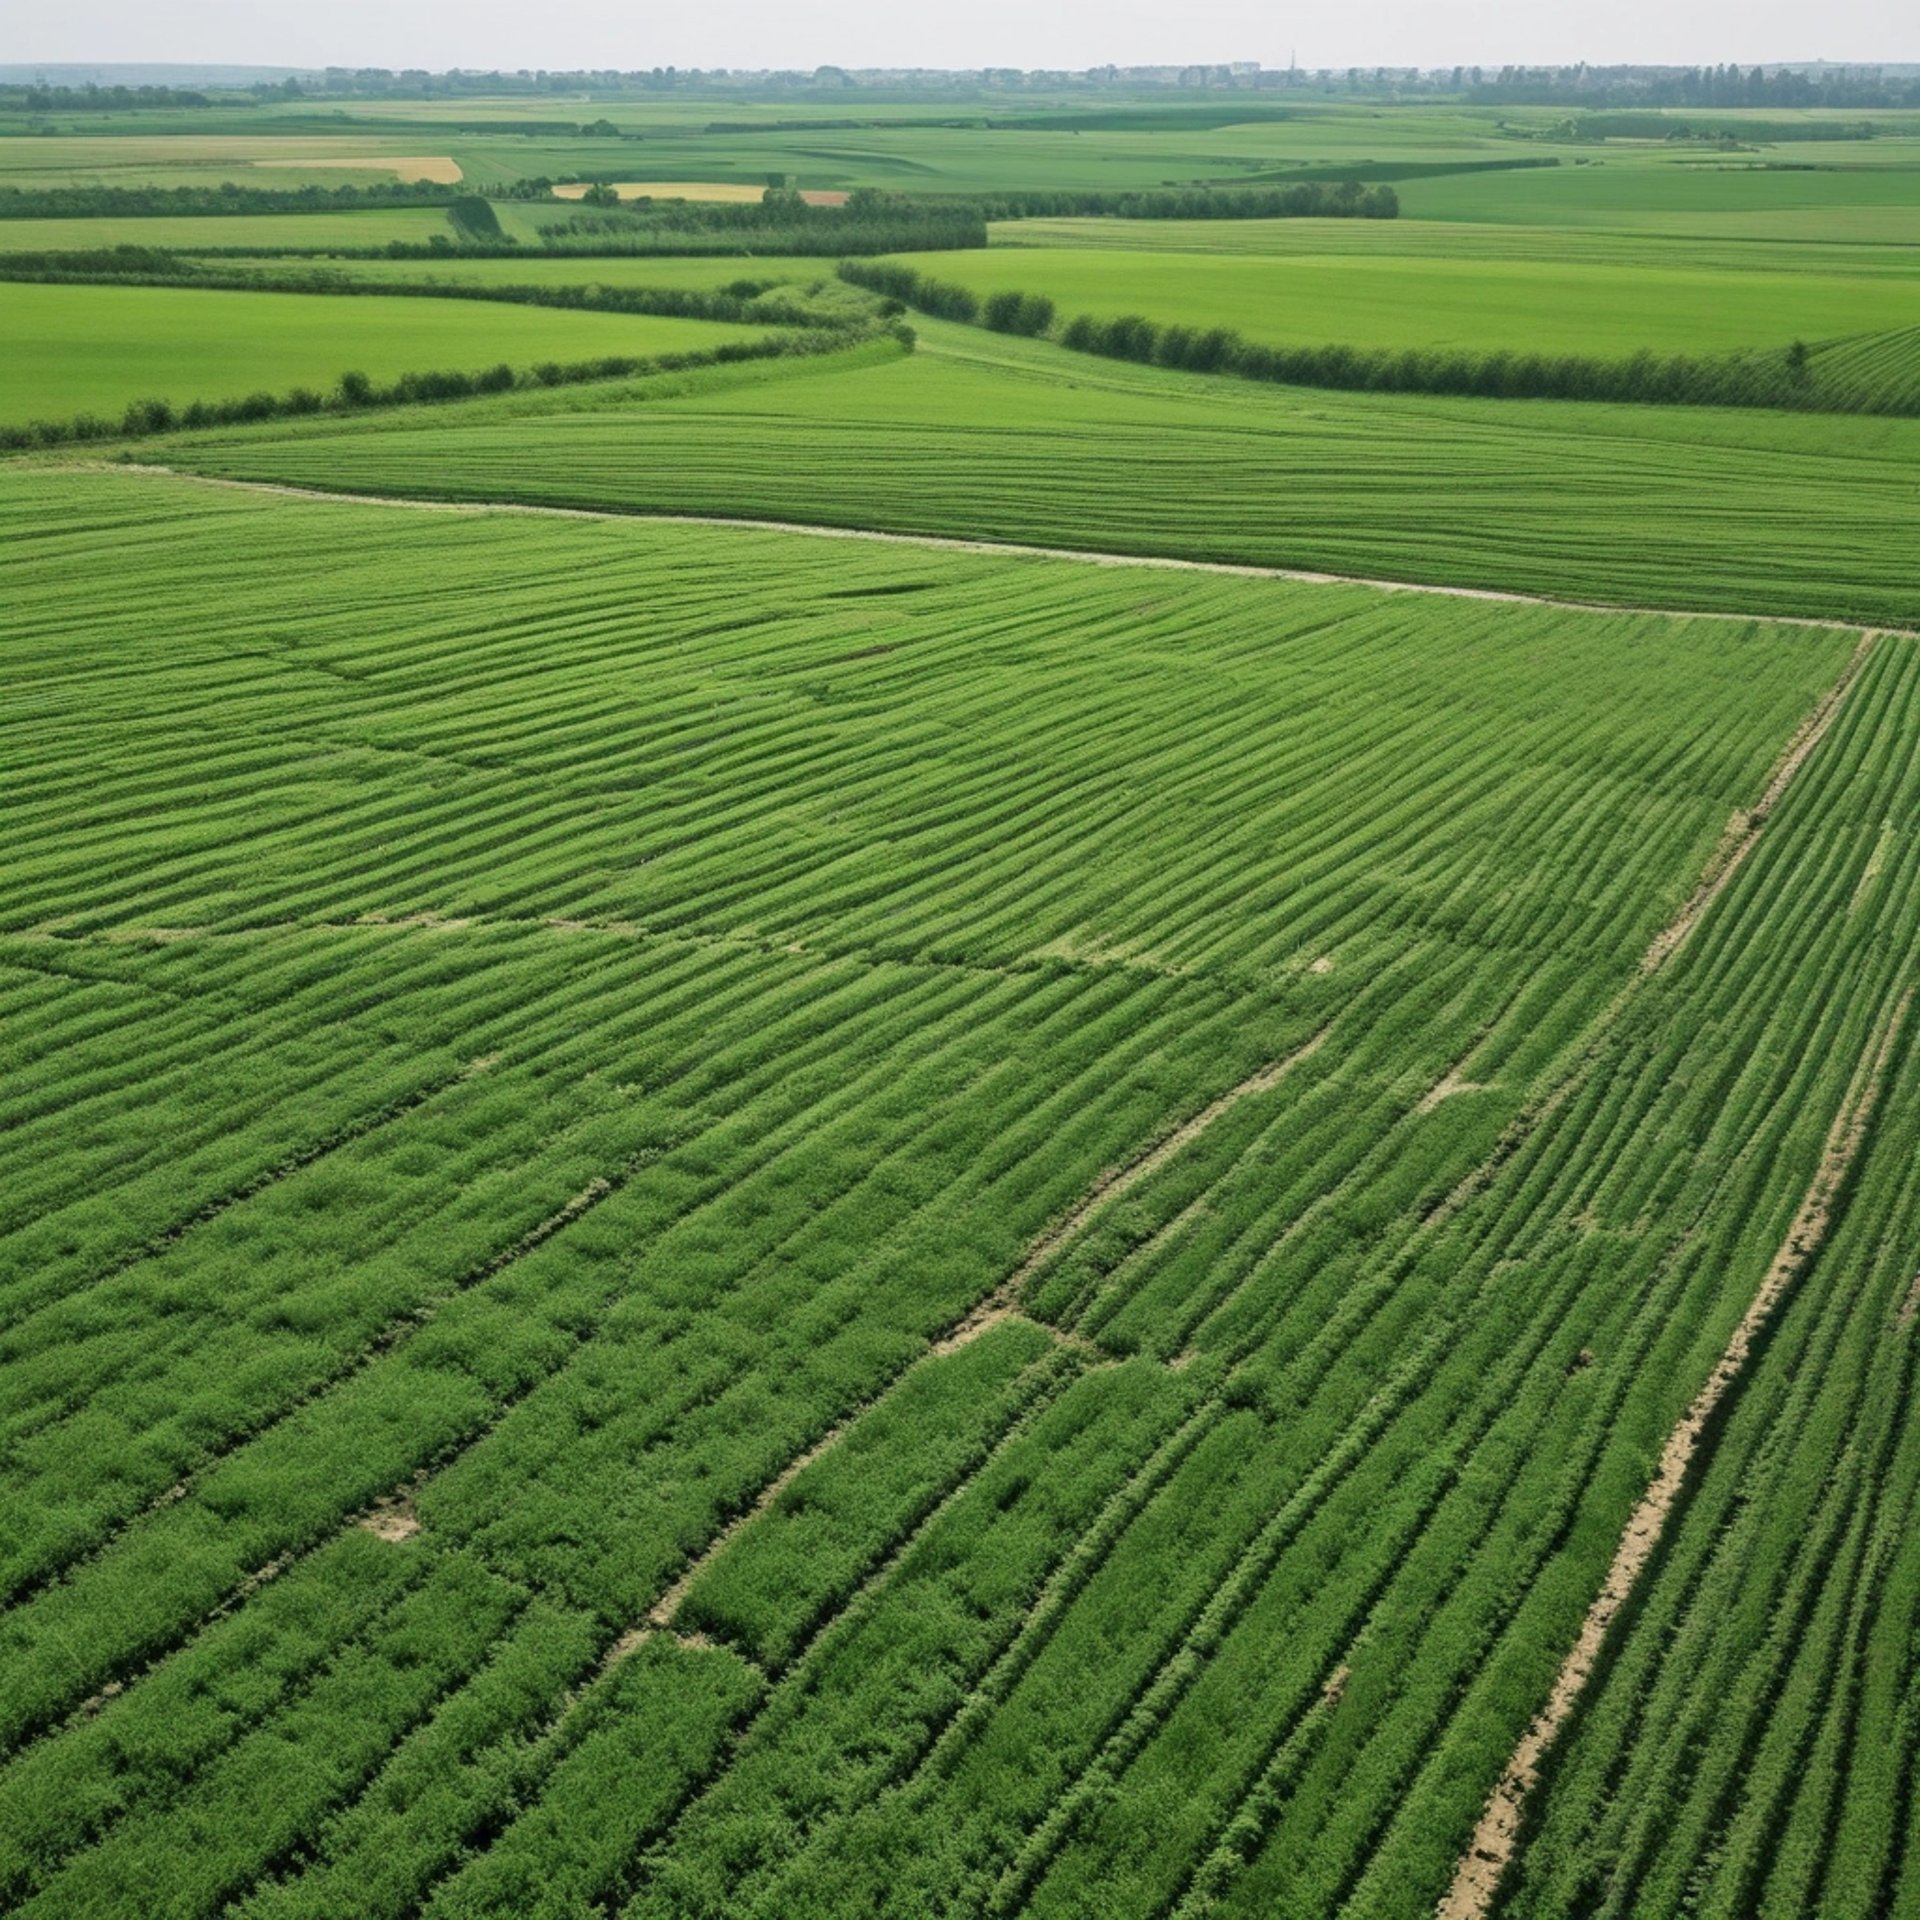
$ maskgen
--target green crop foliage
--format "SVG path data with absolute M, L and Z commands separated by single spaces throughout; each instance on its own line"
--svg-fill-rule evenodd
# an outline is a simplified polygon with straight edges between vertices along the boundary
M 1916 280 L 1645 265 L 1624 281 L 1616 265 L 1323 254 L 1288 257 L 1282 233 L 1271 257 L 1131 251 L 1125 230 L 1100 249 L 1049 250 L 1018 244 L 980 252 L 912 256 L 915 270 L 966 286 L 982 300 L 1008 290 L 1046 295 L 1064 317 L 1086 312 L 1102 320 L 1137 311 L 1161 326 L 1228 327 L 1261 344 L 1590 354 L 1621 358 L 1643 349 L 1658 353 L 1720 354 L 1748 348 L 1785 346 L 1796 337 L 1815 341 L 1911 322 Z
M 1920 614 L 1910 559 L 1920 528 L 1912 475 L 1920 429 L 1911 423 L 1724 410 L 1342 394 L 1183 374 L 1066 352 L 1056 345 L 924 321 L 911 359 L 806 362 L 800 377 L 667 385 L 645 410 L 652 461 L 630 459 L 631 395 L 540 419 L 519 405 L 510 418 L 483 405 L 377 435 L 341 422 L 175 446 L 169 458 L 226 475 L 387 494 L 725 514 L 1294 567 L 1631 603 L 1914 622 Z
M 0 979 L 10 1050 L 0 1151 L 6 1614 L 0 1618 L 0 1898 L 20 1913 L 634 1914 L 1426 1910 L 1578 1622 L 1657 1448 L 1753 1294 L 1859 1064 L 1912 980 L 1920 649 L 1884 637 L 1693 937 L 1653 973 L 1641 959 L 1856 644 L 1834 628 L 1564 609 L 702 528 L 295 501 L 160 475 L 23 470 L 0 477 L 19 545 L 4 701 L 28 747 L 9 793 Z M 1734 1434 L 1805 1506 L 1846 1430 L 1887 1459 L 1870 1484 L 1902 1500 L 1899 1374 L 1858 1414 L 1790 1341 L 1887 1311 L 1914 1160 L 1906 1051 L 1831 1256 L 1812 1270 Z M 1820 1519 L 1831 1575 L 1782 1575 L 1819 1648 L 1858 1646 L 1870 1526 L 1867 1492 Z M 1827 1870 L 1743 1837 L 1786 1775 L 1753 1739 L 1749 1798 L 1687 1785 L 1727 1833 L 1728 1897 Z M 1644 1742 L 1645 1798 L 1606 1811 L 1646 1898 L 1685 1863 L 1643 1819 L 1679 1779 Z M 1516 1899 L 1586 1873 L 1590 1809 L 1554 1796 Z M 1666 1635 L 1603 1687 L 1587 1742 L 1641 1715 L 1614 1687 L 1663 1685 Z M 1769 1645 L 1764 1594 L 1701 1616 L 1732 1662 Z M 710 390 L 739 404 L 889 377 L 871 365 Z M 1712 1504 L 1683 1523 L 1674 1569 L 1735 1553 Z M 1803 1793 L 1815 1854 L 1852 1719 Z M 1767 1445 L 1778 1397 L 1807 1411 L 1804 1447 Z M 1861 1667 L 1861 1714 L 1896 1715 L 1900 1690 Z M 1810 1731 L 1826 1695 L 1811 1667 L 1787 1692 Z M 1577 1744 L 1558 1794 L 1617 1768 Z

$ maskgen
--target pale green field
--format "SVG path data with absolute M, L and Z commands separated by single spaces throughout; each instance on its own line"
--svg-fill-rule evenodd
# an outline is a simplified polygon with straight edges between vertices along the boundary
M 1293 219 L 1148 220 L 1082 216 L 993 222 L 989 242 L 996 248 L 1092 248 L 1127 252 L 1275 256 L 1351 255 L 1415 260 L 1564 262 L 1619 267 L 1679 267 L 1920 279 L 1920 253 L 1882 244 L 1754 237 L 1698 238 L 1651 231 L 1464 221 Z
M 1409 181 L 1398 187 L 1405 219 L 1609 227 L 1672 235 L 1920 246 L 1920 171 L 1855 163 L 1851 142 L 1844 151 L 1847 166 L 1827 165 L 1818 170 L 1761 164 L 1762 155 L 1715 161 L 1608 157 L 1603 164 Z M 1819 158 L 1831 162 L 1832 154 L 1820 147 Z
M 156 288 L 12 284 L 0 298 L 0 424 L 62 419 L 86 410 L 112 416 L 139 399 L 157 398 L 177 406 L 308 386 L 324 390 L 350 369 L 378 381 L 441 368 L 473 372 L 495 365 L 693 352 L 759 336 L 762 330 L 700 321 L 565 311 L 500 303 L 372 296 L 337 297 Z

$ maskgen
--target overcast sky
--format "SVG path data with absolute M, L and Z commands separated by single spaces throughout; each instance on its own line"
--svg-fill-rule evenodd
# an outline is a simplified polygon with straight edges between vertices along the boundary
M 0 62 L 174 61 L 302 65 L 645 68 L 657 65 L 809 68 L 817 64 L 1056 67 L 1245 59 L 1283 67 L 1295 50 L 1302 66 L 1619 62 L 1920 61 L 1920 0 L 1447 0 L 1378 0 L 1371 6 L 1282 8 L 1259 0 L 967 0 L 961 5 L 901 5 L 898 0 L 707 0 L 678 7 L 625 0 L 575 0 L 546 8 L 515 0 L 15 0 L 7 0 L 0 29 Z

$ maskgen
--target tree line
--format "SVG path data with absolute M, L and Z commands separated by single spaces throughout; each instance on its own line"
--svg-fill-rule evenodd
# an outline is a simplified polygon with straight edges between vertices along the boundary
M 578 284 L 487 283 L 348 277 L 324 267 L 241 269 L 189 259 L 163 250 L 121 247 L 90 252 L 0 252 L 0 282 L 181 287 L 206 291 L 284 292 L 335 297 L 369 296 L 469 300 L 554 308 L 846 332 L 869 326 L 874 314 L 825 310 L 782 295 L 779 283 L 743 278 L 720 288 L 639 287 Z
M 228 215 L 330 211 L 393 206 L 447 206 L 465 196 L 457 188 L 433 182 L 379 182 L 362 185 L 261 187 L 226 182 L 216 186 L 116 186 L 0 187 L 0 219 Z
M 994 196 L 980 207 L 987 220 L 1083 216 L 1154 220 L 1301 218 L 1396 219 L 1401 209 L 1396 191 L 1384 183 L 1369 186 L 1351 179 L 1308 180 L 1258 187 L 1155 189 L 1118 191 L 1061 189 L 1017 192 Z

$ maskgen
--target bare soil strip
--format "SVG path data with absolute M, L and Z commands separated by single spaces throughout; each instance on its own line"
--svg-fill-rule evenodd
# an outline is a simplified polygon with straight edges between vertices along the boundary
M 1674 920 L 1657 935 L 1642 958 L 1643 971 L 1655 971 L 1682 946 L 1750 854 L 1765 823 L 1799 771 L 1830 728 L 1844 699 L 1884 629 L 1866 629 L 1843 672 L 1789 738 L 1756 805 L 1734 813 L 1694 892 Z
M 1229 1090 L 1131 1163 L 1102 1172 L 1076 1207 L 1032 1242 L 1022 1260 L 1005 1281 L 928 1348 L 925 1358 L 935 1359 L 952 1354 L 1018 1314 L 1018 1294 L 1035 1272 L 1086 1226 L 1097 1211 L 1153 1173 L 1243 1099 L 1270 1089 L 1324 1043 L 1325 1028 L 1300 1047 Z M 745 1527 L 766 1513 L 800 1474 L 834 1447 L 873 1403 L 868 1400 L 852 1410 L 778 1473 L 753 1502 L 721 1530 L 650 1609 L 646 1620 L 653 1629 L 669 1630 L 691 1587 Z M 1093 1342 L 1046 1327 L 1056 1338 L 1098 1353 Z
M 1678 1500 L 1708 1424 L 1745 1366 L 1761 1330 L 1825 1241 L 1840 1190 L 1865 1137 L 1897 1036 L 1914 997 L 1911 989 L 1896 1004 L 1872 1050 L 1861 1060 L 1836 1115 L 1815 1174 L 1782 1244 L 1720 1358 L 1663 1446 L 1657 1473 L 1627 1522 L 1605 1580 L 1559 1673 L 1547 1702 L 1527 1729 L 1489 1798 L 1471 1842 L 1458 1863 L 1452 1887 L 1437 1909 L 1440 1920 L 1486 1920 L 1501 1880 L 1515 1853 L 1529 1793 L 1537 1781 L 1542 1760 L 1566 1722 L 1596 1663 L 1607 1632 L 1650 1562 Z
M 1577 600 L 1508 591 L 1249 564 L 983 540 L 741 516 L 597 509 L 509 502 L 479 502 L 339 491 L 208 475 L 157 464 L 73 461 L 50 464 L 48 470 L 168 478 L 210 487 L 326 503 L 462 514 L 502 513 L 601 522 L 694 526 L 905 546 L 927 550 L 1290 582 L 1299 584 L 1360 587 L 1369 590 L 1592 613 L 1657 617 L 1661 619 L 1765 624 L 1813 630 L 1920 638 L 1920 634 L 1896 628 L 1863 628 L 1861 622 L 1800 616 L 1649 607 Z

